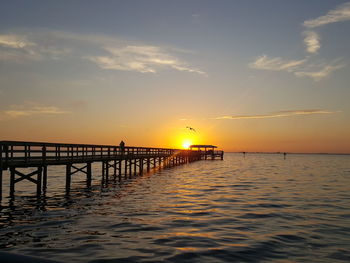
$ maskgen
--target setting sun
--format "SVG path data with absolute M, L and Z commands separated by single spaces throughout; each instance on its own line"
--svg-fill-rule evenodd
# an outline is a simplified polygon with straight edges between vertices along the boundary
M 184 140 L 182 146 L 184 149 L 188 149 L 192 144 L 193 143 L 189 140 L 185 140 L 185 142 Z

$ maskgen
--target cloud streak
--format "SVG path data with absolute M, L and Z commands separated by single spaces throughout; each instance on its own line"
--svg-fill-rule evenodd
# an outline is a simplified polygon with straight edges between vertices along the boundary
M 170 69 L 178 71 L 206 75 L 204 71 L 190 65 L 185 61 L 178 57 L 179 49 L 175 49 L 152 45 L 146 45 L 135 42 L 107 36 L 80 34 L 58 31 L 36 31 L 32 30 L 30 34 L 23 33 L 13 34 L 0 34 L 0 60 L 10 62 L 17 62 L 51 60 L 76 59 L 82 62 L 89 61 L 104 70 L 132 71 L 142 73 L 156 73 L 165 69 Z
M 70 113 L 69 111 L 65 111 L 57 107 L 53 106 L 41 106 L 35 105 L 31 103 L 31 105 L 20 106 L 14 105 L 10 105 L 10 109 L 2 111 L 3 114 L 7 117 L 11 119 L 15 118 L 32 116 L 33 115 L 53 115 L 66 114 Z
M 317 109 L 305 109 L 303 110 L 294 110 L 282 111 L 274 112 L 269 114 L 265 114 L 259 115 L 261 114 L 255 115 L 237 115 L 221 116 L 213 119 L 222 120 L 228 119 L 229 120 L 260 119 L 265 119 L 278 118 L 296 116 L 310 115 L 331 114 L 337 113 L 340 111 L 332 111 Z
M 307 48 L 307 52 L 312 53 L 312 54 L 317 53 L 317 51 L 321 48 L 320 39 L 319 35 L 316 32 L 312 31 L 305 31 L 304 34 L 305 35 L 304 42 L 305 43 Z
M 30 46 L 35 46 L 35 43 L 28 41 L 25 36 L 9 34 L 3 34 L 5 35 L 0 35 L 0 46 L 2 46 L 12 48 L 24 48 Z
M 180 71 L 184 71 L 196 73 L 201 74 L 206 74 L 202 71 L 188 66 L 177 58 L 167 53 L 162 48 L 154 46 L 130 46 L 118 47 L 108 47 L 104 49 L 109 53 L 108 56 L 89 56 L 85 58 L 97 64 L 100 68 L 105 69 L 116 70 L 131 71 L 135 71 L 143 73 L 156 73 L 159 69 L 164 68 L 171 68 Z
M 323 61 L 316 63 L 310 63 L 308 59 L 292 60 L 285 60 L 279 57 L 269 57 L 265 55 L 262 55 L 253 62 L 249 64 L 249 67 L 255 69 L 273 71 L 285 71 L 293 74 L 298 77 L 307 77 L 311 78 L 315 81 L 319 81 L 329 76 L 333 72 L 346 66 L 346 64 L 342 62 L 338 59 L 328 62 Z
M 279 57 L 272 58 L 267 56 L 268 55 L 263 55 L 258 57 L 255 61 L 249 64 L 250 67 L 256 69 L 268 70 L 277 71 L 287 71 L 291 72 L 297 67 L 305 63 L 306 59 L 296 60 L 285 60 Z
M 295 71 L 294 74 L 298 77 L 309 77 L 313 79 L 315 80 L 313 81 L 319 81 L 327 77 L 333 72 L 346 66 L 347 65 L 338 61 L 340 60 L 335 60 L 329 63 L 322 63 L 318 65 L 311 65 L 299 71 Z
M 304 26 L 309 28 L 313 28 L 333 23 L 350 20 L 350 2 L 348 2 L 341 5 L 340 5 L 334 9 L 329 11 L 326 15 L 318 17 L 314 19 L 306 20 L 303 24 Z

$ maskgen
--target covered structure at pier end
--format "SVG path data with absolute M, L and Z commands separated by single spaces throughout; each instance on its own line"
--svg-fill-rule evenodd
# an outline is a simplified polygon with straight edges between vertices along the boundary
M 210 145 L 190 145 L 189 148 L 190 150 L 195 151 L 199 151 L 201 154 L 202 159 L 206 159 L 210 158 L 214 160 L 217 157 L 223 160 L 223 156 L 224 152 L 215 150 L 217 147 L 218 146 Z

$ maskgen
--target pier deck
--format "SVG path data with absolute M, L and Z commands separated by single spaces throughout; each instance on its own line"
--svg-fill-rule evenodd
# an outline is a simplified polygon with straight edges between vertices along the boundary
M 120 148 L 119 146 L 103 145 L 75 144 L 43 143 L 37 142 L 0 141 L 0 203 L 2 196 L 2 181 L 3 171 L 10 170 L 10 197 L 14 199 L 15 188 L 15 184 L 23 180 L 30 181 L 36 185 L 38 196 L 46 192 L 47 184 L 47 167 L 53 165 L 66 165 L 66 194 L 69 194 L 72 175 L 78 172 L 85 173 L 87 186 L 91 186 L 92 171 L 91 164 L 95 162 L 102 162 L 102 176 L 107 182 L 111 171 L 112 178 L 121 180 L 123 174 L 125 178 L 132 175 L 141 174 L 144 172 L 144 168 L 149 172 L 151 168 L 162 167 L 169 167 L 203 159 L 207 159 L 207 154 L 201 151 L 160 148 L 134 147 L 129 147 Z M 26 175 L 17 168 L 28 168 L 33 167 L 36 169 Z M 212 155 L 213 158 L 223 156 L 223 151 L 217 151 Z

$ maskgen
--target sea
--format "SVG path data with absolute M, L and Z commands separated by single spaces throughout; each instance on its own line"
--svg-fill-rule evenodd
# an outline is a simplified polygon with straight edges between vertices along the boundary
M 65 166 L 54 166 L 48 168 L 48 190 L 45 197 L 35 198 L 35 185 L 24 181 L 16 184 L 16 200 L 10 200 L 5 192 L 0 213 L 0 251 L 21 255 L 33 256 L 63 262 L 282 262 L 350 262 L 350 155 L 310 154 L 287 154 L 286 158 L 281 154 L 226 153 L 223 160 L 205 160 L 155 171 L 131 178 L 101 183 L 101 163 L 94 164 L 92 187 L 86 188 L 85 175 L 73 174 L 71 194 L 65 196 Z M 3 190 L 8 191 L 8 173 L 4 174 Z

